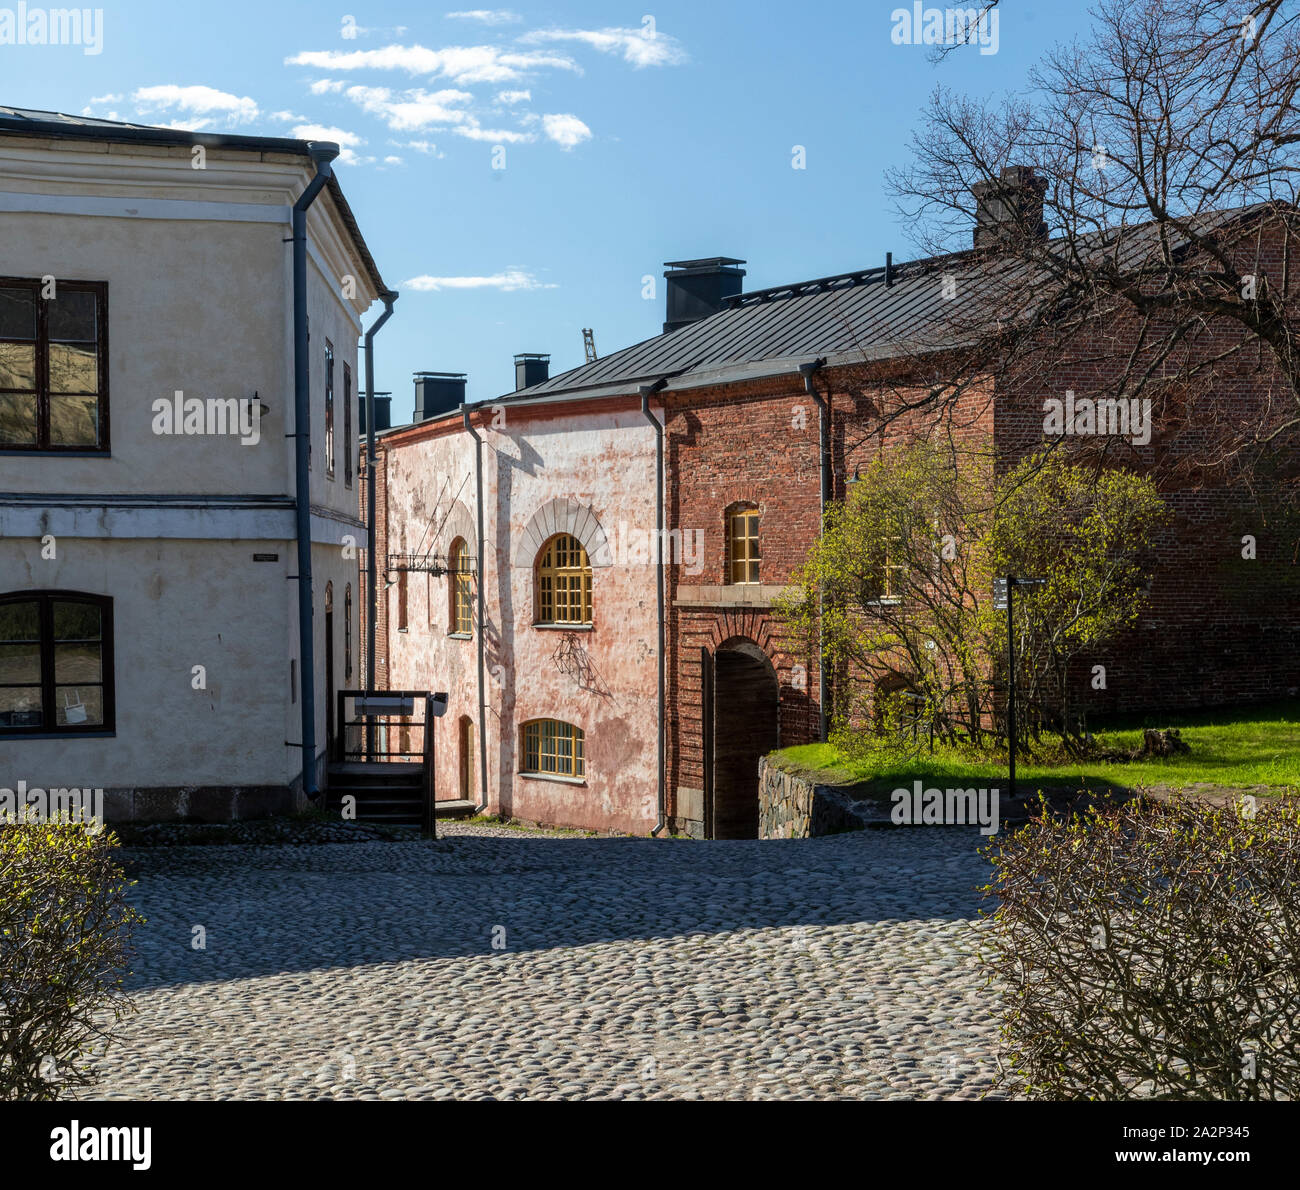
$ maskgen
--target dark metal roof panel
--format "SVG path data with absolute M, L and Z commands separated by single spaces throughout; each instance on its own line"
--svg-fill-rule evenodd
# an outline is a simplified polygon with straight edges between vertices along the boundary
M 309 142 L 299 139 L 199 132 L 116 121 L 0 105 L 0 135 L 85 139 L 178 146 L 202 145 L 209 148 L 226 148 L 245 151 L 309 156 Z M 335 176 L 332 172 L 327 187 L 372 282 L 379 293 L 388 289 L 360 232 L 359 226 Z

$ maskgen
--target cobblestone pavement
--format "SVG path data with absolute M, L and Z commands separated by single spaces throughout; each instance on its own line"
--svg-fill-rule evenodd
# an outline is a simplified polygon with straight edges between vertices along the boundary
M 97 1098 L 976 1098 L 988 1089 L 995 1045 L 991 998 L 972 959 L 978 893 L 988 873 L 974 828 L 914 828 L 765 843 L 574 837 L 459 824 L 436 843 L 364 843 L 292 847 L 171 847 L 134 850 L 135 899 L 145 914 L 132 983 L 141 1011 L 118 1028 L 117 1042 L 101 1062 Z M 191 945 L 201 926 L 205 950 Z

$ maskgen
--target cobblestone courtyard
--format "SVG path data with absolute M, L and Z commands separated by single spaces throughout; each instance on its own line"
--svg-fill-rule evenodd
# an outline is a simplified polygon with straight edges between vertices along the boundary
M 975 1098 L 989 1086 L 995 1042 L 990 996 L 972 960 L 978 893 L 988 871 L 975 829 L 941 828 L 862 832 L 814 840 L 759 843 L 587 838 L 453 825 L 437 843 L 365 843 L 291 847 L 218 846 L 135 849 L 136 901 L 149 920 L 137 935 L 135 990 L 141 1011 L 119 1028 L 94 1098 Z M 206 950 L 191 946 L 198 926 L 205 932 Z

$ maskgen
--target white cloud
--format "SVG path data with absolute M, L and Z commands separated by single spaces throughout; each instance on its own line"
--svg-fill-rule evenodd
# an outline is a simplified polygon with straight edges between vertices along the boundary
M 533 134 L 508 129 L 486 129 L 481 127 L 477 119 L 471 117 L 463 124 L 455 126 L 451 129 L 457 135 L 476 141 L 505 144 L 530 143 L 536 139 Z
M 257 119 L 260 113 L 257 103 L 249 97 L 241 97 L 203 85 L 182 86 L 174 85 L 159 85 L 135 89 L 131 97 L 138 110 L 146 112 L 176 110 L 202 116 L 219 115 L 226 123 L 240 123 Z
M 527 44 L 574 42 L 585 44 L 603 53 L 620 53 L 625 61 L 636 67 L 675 65 L 686 61 L 688 56 L 678 40 L 666 34 L 643 28 L 607 28 L 600 30 L 538 30 L 522 35 L 518 41 Z
M 481 289 L 494 288 L 504 292 L 556 288 L 553 284 L 543 283 L 531 273 L 518 267 L 511 267 L 502 272 L 487 276 L 437 277 L 427 275 L 421 275 L 402 282 L 402 288 L 422 291 L 435 292 L 448 289 Z
M 478 9 L 446 13 L 446 19 L 457 19 L 474 21 L 489 25 L 499 25 L 520 22 L 523 18 L 519 14 L 509 10 L 493 10 Z
M 510 82 L 522 78 L 525 73 L 548 68 L 582 73 L 577 63 L 568 56 L 540 51 L 510 52 L 494 46 L 449 47 L 439 50 L 431 50 L 419 45 L 391 45 L 380 49 L 348 51 L 305 51 L 285 59 L 285 64 L 308 66 L 323 70 L 346 71 L 365 69 L 386 70 L 403 70 L 411 74 L 446 77 L 459 84 Z
M 310 118 L 306 116 L 300 115 L 287 110 L 282 110 L 270 114 L 270 119 L 281 122 L 292 123 L 306 123 L 310 122 Z
M 87 108 L 83 110 L 83 114 L 87 114 L 91 108 L 103 104 L 121 102 L 125 95 L 120 94 L 114 94 L 110 93 L 99 97 L 93 97 L 89 100 Z
M 394 155 L 389 155 L 382 158 L 385 165 L 400 165 L 404 163 L 404 159 L 400 156 Z
M 547 137 L 567 151 L 592 137 L 591 129 L 581 120 L 572 114 L 545 114 L 542 118 L 543 128 Z
M 423 154 L 441 158 L 445 155 L 439 151 L 436 143 L 426 140 L 413 140 L 405 142 L 397 142 L 403 147 Z
M 296 125 L 292 130 L 292 136 L 296 139 L 306 140 L 329 141 L 337 143 L 342 147 L 353 147 L 365 144 L 365 139 L 359 135 L 336 127 L 307 123 Z
M 448 88 L 430 93 L 420 88 L 395 94 L 388 88 L 356 85 L 347 89 L 346 96 L 368 113 L 380 117 L 395 131 L 410 131 L 434 126 L 441 127 L 458 124 L 470 119 L 463 106 L 473 100 L 472 93 Z
M 319 79 L 312 82 L 309 88 L 312 94 L 317 95 L 342 91 L 347 84 L 344 80 L 323 79 Z
M 531 101 L 531 90 L 506 90 L 498 92 L 496 96 L 496 102 L 507 106 Z

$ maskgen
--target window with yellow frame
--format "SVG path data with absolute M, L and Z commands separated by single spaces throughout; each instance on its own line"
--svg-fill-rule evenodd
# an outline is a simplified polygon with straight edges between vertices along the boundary
M 592 620 L 592 571 L 586 550 L 576 538 L 566 533 L 551 539 L 543 549 L 537 565 L 537 622 L 543 624 L 590 624 Z
M 471 635 L 473 627 L 472 609 L 473 605 L 471 571 L 467 547 L 463 539 L 459 539 L 453 544 L 449 558 L 449 571 L 451 583 L 451 612 L 452 634 Z
M 759 530 L 760 514 L 757 508 L 750 506 L 740 506 L 729 512 L 727 522 L 728 562 L 728 579 L 731 584 L 759 584 L 759 567 L 760 561 Z
M 522 771 L 527 774 L 558 776 L 578 779 L 585 777 L 585 733 L 575 725 L 556 720 L 542 719 L 525 723 L 522 728 L 523 758 Z

